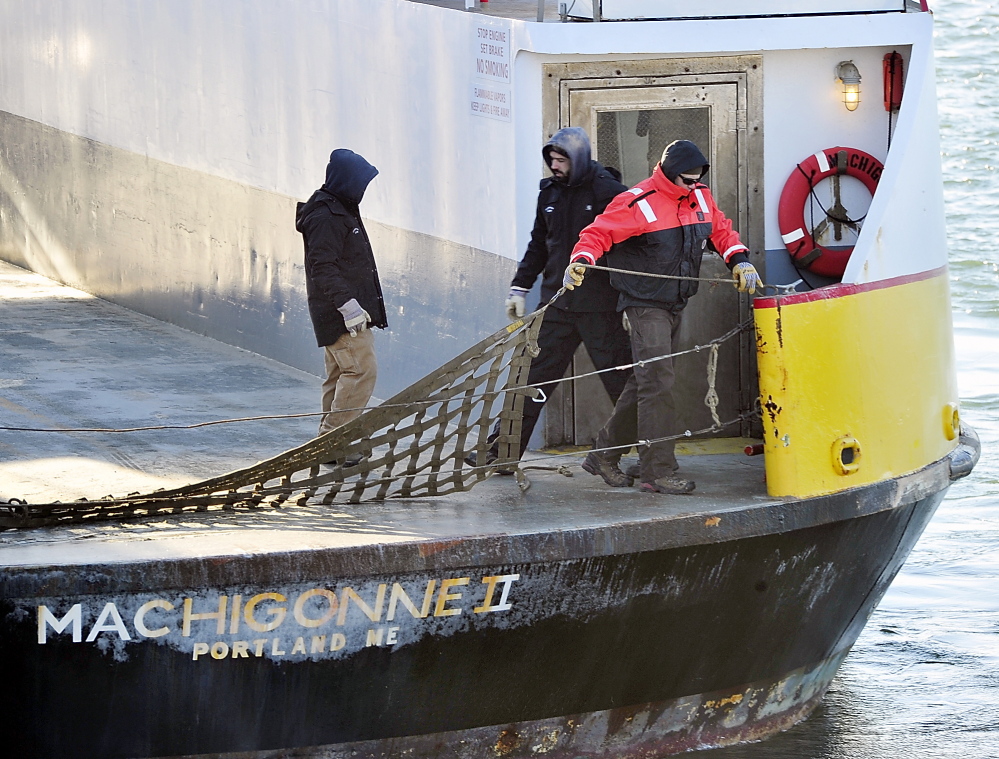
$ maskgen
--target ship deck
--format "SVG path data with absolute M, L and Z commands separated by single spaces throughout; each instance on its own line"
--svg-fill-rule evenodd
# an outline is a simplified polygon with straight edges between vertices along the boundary
M 138 561 L 380 546 L 386 544 L 521 535 L 543 542 L 545 536 L 581 530 L 590 535 L 610 526 L 640 535 L 642 525 L 656 522 L 661 530 L 697 519 L 710 522 L 713 514 L 742 513 L 744 527 L 765 505 L 781 501 L 766 495 L 762 456 L 746 457 L 744 438 L 686 442 L 678 448 L 683 474 L 697 482 L 697 490 L 689 496 L 648 495 L 631 488 L 611 488 L 578 467 L 584 452 L 529 452 L 523 462 L 532 487 L 522 493 L 514 477 L 496 475 L 463 494 L 375 503 L 294 506 L 243 513 L 205 513 L 0 532 L 0 566 L 87 564 L 99 554 L 103 561 Z M 0 263 L 0 426 L 69 429 L 185 425 L 219 419 L 312 412 L 318 403 L 318 377 L 108 303 L 17 267 Z M 36 503 L 120 495 L 193 482 L 263 460 L 314 436 L 315 416 L 203 427 L 122 433 L 0 431 L 0 498 L 18 497 Z M 572 475 L 534 467 L 564 466 Z

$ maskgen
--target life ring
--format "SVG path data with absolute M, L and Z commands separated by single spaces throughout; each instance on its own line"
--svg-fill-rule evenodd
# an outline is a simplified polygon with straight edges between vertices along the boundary
M 882 162 L 865 152 L 854 148 L 834 147 L 813 154 L 797 165 L 783 188 L 778 207 L 778 222 L 782 239 L 796 266 L 823 276 L 838 278 L 842 277 L 853 248 L 830 249 L 816 244 L 812 232 L 805 223 L 805 205 L 816 184 L 822 180 L 835 174 L 851 176 L 861 181 L 873 196 L 884 168 Z

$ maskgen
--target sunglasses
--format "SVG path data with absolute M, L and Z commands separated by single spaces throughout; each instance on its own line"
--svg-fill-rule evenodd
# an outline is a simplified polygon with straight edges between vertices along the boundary
M 679 177 L 684 184 L 688 186 L 693 186 L 699 181 L 700 177 L 691 177 L 680 174 Z

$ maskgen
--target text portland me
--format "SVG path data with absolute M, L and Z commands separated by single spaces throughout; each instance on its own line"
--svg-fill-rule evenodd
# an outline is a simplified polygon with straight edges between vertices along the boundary
M 318 654 L 338 651 L 347 646 L 387 646 L 397 644 L 400 625 L 389 624 L 409 619 L 423 619 L 510 611 L 512 585 L 520 579 L 520 574 L 484 576 L 477 588 L 470 577 L 431 579 L 417 591 L 407 592 L 400 583 L 384 583 L 365 593 L 348 586 L 336 590 L 318 587 L 295 593 L 269 592 L 223 595 L 209 601 L 199 597 L 186 597 L 177 603 L 157 597 L 140 605 L 133 615 L 123 615 L 115 602 L 106 602 L 85 634 L 85 620 L 93 619 L 97 606 L 91 609 L 78 602 L 61 614 L 45 605 L 37 605 L 37 642 L 44 645 L 52 634 L 71 635 L 73 643 L 95 643 L 104 635 L 124 641 L 158 638 L 179 634 L 180 638 L 193 638 L 192 657 L 231 658 Z M 347 634 L 362 636 L 363 640 L 348 641 Z M 227 642 L 216 639 L 228 634 Z M 231 640 L 234 635 L 245 639 Z

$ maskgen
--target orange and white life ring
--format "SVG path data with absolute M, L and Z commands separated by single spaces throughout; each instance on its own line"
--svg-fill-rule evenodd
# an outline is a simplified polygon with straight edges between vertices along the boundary
M 805 221 L 805 205 L 816 184 L 822 180 L 835 174 L 851 176 L 861 181 L 873 195 L 884 168 L 882 162 L 865 152 L 854 148 L 834 147 L 813 154 L 797 165 L 783 188 L 778 207 L 778 222 L 782 239 L 797 267 L 824 276 L 837 278 L 842 277 L 853 248 L 830 249 L 816 244 L 811 231 Z

